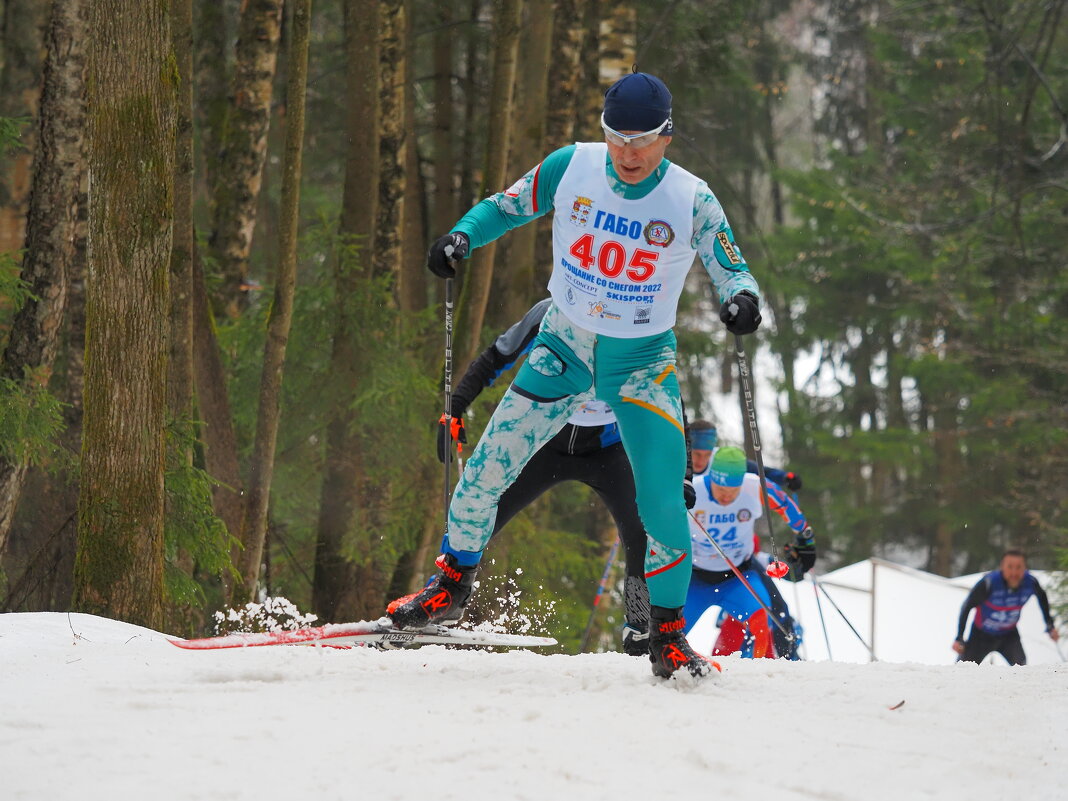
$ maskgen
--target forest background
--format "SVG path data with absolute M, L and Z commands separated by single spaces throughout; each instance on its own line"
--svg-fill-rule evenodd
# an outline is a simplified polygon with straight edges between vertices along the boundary
M 770 448 L 805 480 L 798 498 L 816 531 L 824 570 L 876 554 L 949 576 L 991 568 L 1005 547 L 1024 547 L 1035 568 L 1063 568 L 1068 539 L 1068 47 L 1063 0 L 762 0 L 739 2 L 200 0 L 125 5 L 116 0 L 3 0 L 0 46 L 0 610 L 82 610 L 182 634 L 210 631 L 213 612 L 259 597 L 284 596 L 328 622 L 378 617 L 386 600 L 425 581 L 443 531 L 442 467 L 434 453 L 443 369 L 442 284 L 424 269 L 426 246 L 479 199 L 508 186 L 552 150 L 571 142 L 596 140 L 603 89 L 633 67 L 664 77 L 674 95 L 675 136 L 667 157 L 709 181 L 763 290 L 765 326 L 746 344 L 759 351 L 760 391 L 778 413 L 781 441 Z M 524 610 L 549 610 L 563 651 L 575 651 L 615 532 L 602 504 L 583 485 L 558 486 L 516 519 L 492 545 L 473 617 L 494 618 L 519 590 Z M 478 251 L 459 274 L 453 375 L 544 293 L 551 252 L 546 218 Z M 736 392 L 733 357 L 703 270 L 693 271 L 677 329 L 685 397 L 692 416 L 722 417 L 711 394 Z M 467 418 L 473 443 L 503 388 L 484 392 Z M 595 627 L 609 646 L 619 615 L 611 592 Z

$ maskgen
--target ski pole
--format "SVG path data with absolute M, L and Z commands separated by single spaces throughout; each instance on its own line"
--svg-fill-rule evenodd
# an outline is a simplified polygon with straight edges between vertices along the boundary
M 445 315 L 444 386 L 445 405 L 444 414 L 445 434 L 447 442 L 451 437 L 452 429 L 451 401 L 452 391 L 451 383 L 452 377 L 452 345 L 453 323 L 453 279 L 448 277 L 445 281 L 444 299 Z M 444 465 L 444 493 L 445 523 L 447 528 L 451 493 L 450 474 L 451 453 L 446 445 Z
M 768 617 L 791 643 L 794 639 L 794 633 L 788 631 L 783 624 L 767 605 L 740 571 L 734 564 L 716 541 L 708 532 L 692 512 L 687 510 L 691 519 L 717 551 L 719 555 L 728 565 L 731 570 L 766 613 Z
M 767 482 L 763 463 L 761 442 L 758 427 L 753 393 L 749 380 L 749 368 L 742 337 L 735 333 L 735 345 L 738 365 L 740 386 L 742 392 L 749 427 L 751 432 L 755 457 L 761 489 L 761 501 L 768 530 L 772 559 L 767 568 L 767 574 L 775 578 L 782 578 L 788 573 L 789 567 L 779 559 L 772 526 L 770 504 L 768 500 Z
M 815 584 L 819 591 L 821 591 L 832 606 L 836 610 L 852 631 L 868 651 L 873 662 L 878 661 L 873 649 L 864 639 L 831 597 L 813 573 L 812 577 Z
M 793 592 L 795 600 L 795 610 L 794 617 L 797 624 L 803 627 L 804 625 L 804 621 L 801 616 L 801 608 L 799 591 L 798 586 L 798 582 L 793 582 Z M 798 645 L 804 649 L 800 657 L 807 660 L 807 648 L 803 639 Z
M 1061 645 L 1059 640 L 1055 641 L 1054 642 L 1057 650 L 1062 662 L 1068 662 L 1063 651 L 1062 650 Z
M 828 632 L 826 625 L 819 593 L 819 585 L 815 581 L 815 577 L 813 576 L 814 583 L 813 585 L 815 598 L 827 649 L 829 661 L 833 661 L 833 657 Z
M 594 598 L 590 616 L 582 637 L 579 654 L 585 653 L 597 610 L 610 574 L 618 550 L 619 542 L 618 538 L 613 541 L 605 567 L 599 582 L 598 588 Z

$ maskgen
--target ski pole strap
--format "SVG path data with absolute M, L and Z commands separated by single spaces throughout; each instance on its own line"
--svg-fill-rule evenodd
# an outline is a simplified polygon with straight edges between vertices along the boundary
M 451 440 L 456 443 L 457 451 L 457 455 L 462 454 L 462 446 L 466 441 L 466 436 L 463 418 L 458 416 L 449 416 L 448 412 L 444 412 L 439 420 L 440 424 L 448 426 Z

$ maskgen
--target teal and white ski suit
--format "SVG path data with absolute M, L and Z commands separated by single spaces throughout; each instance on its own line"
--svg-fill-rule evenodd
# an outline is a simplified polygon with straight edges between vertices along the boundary
M 759 298 L 759 290 L 736 244 L 721 206 L 704 182 L 664 158 L 652 175 L 635 186 L 619 180 L 603 143 L 580 143 L 557 150 L 508 189 L 477 204 L 452 229 L 467 234 L 473 250 L 553 209 L 554 265 L 549 287 L 553 300 L 528 357 L 494 413 L 463 471 L 451 504 L 443 548 L 465 565 L 477 564 L 492 532 L 498 500 L 532 455 L 559 431 L 580 404 L 592 399 L 608 402 L 618 418 L 621 438 L 633 468 L 639 511 L 649 537 L 646 572 L 651 604 L 671 608 L 684 606 L 691 568 L 689 527 L 681 489 L 686 459 L 679 385 L 675 371 L 676 340 L 672 328 L 683 284 L 695 256 L 699 256 L 722 302 L 745 289 Z

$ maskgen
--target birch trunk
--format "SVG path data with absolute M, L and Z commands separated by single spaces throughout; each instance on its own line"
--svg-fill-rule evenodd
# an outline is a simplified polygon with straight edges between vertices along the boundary
M 211 246 L 222 280 L 213 301 L 216 312 L 237 317 L 246 305 L 246 292 L 242 289 L 248 278 L 248 261 L 256 219 L 256 211 L 266 157 L 272 90 L 279 46 L 283 0 L 247 0 L 241 17 L 234 80 L 217 183 L 213 186 L 214 218 Z
M 25 249 L 20 272 L 33 294 L 15 316 L 0 370 L 0 376 L 21 383 L 32 381 L 47 383 L 53 366 L 67 306 L 82 178 L 85 174 L 84 132 L 87 7 L 81 0 L 55 4 L 45 41 L 48 49 L 41 97 L 37 154 L 27 217 Z M 27 464 L 10 462 L 0 456 L 0 551 L 2 555 L 25 479 Z

